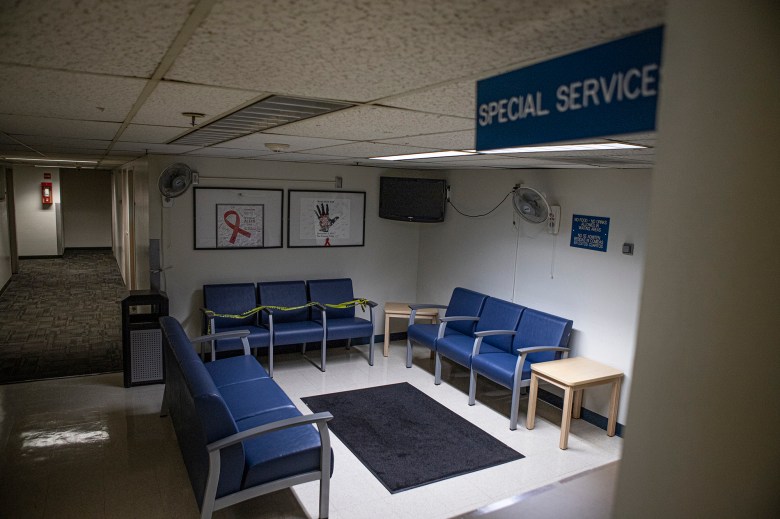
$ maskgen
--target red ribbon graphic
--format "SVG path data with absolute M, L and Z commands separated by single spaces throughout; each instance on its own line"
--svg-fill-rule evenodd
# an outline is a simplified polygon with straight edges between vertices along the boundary
M 327 247 L 331 245 L 329 237 L 327 237 L 325 242 L 323 246 Z
M 236 240 L 239 233 L 248 238 L 251 237 L 251 233 L 241 228 L 240 227 L 240 217 L 238 213 L 234 210 L 230 210 L 224 214 L 223 218 L 227 226 L 233 230 L 232 236 L 229 240 L 229 243 L 234 244 Z M 235 222 L 228 221 L 228 216 L 235 215 Z

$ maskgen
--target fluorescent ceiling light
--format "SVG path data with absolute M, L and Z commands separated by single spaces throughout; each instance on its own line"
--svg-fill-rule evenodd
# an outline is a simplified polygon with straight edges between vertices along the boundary
M 519 153 L 551 152 L 572 151 L 608 150 L 619 149 L 630 149 L 647 148 L 644 146 L 614 142 L 612 143 L 597 143 L 575 144 L 554 145 L 540 146 L 531 146 L 507 148 L 478 151 L 482 154 L 496 154 Z
M 448 157 L 468 155 L 473 155 L 477 153 L 466 151 L 456 151 L 451 151 L 432 152 L 422 153 L 391 156 L 375 157 L 370 157 L 370 159 L 375 160 L 398 161 L 403 160 L 426 159 L 431 158 Z
M 5 160 L 27 161 L 34 162 L 54 162 L 77 163 L 82 163 L 97 164 L 98 161 L 94 160 L 82 160 L 60 159 L 52 159 L 36 158 L 14 157 L 4 157 Z

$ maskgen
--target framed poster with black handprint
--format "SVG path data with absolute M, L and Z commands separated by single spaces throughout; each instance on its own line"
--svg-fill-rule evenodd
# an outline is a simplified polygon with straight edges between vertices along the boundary
M 336 247 L 363 246 L 365 235 L 365 192 L 325 191 L 310 191 L 288 190 L 288 247 Z

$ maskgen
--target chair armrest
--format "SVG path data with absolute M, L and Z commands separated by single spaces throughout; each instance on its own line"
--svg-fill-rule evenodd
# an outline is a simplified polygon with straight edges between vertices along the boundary
M 375 302 L 371 300 L 366 300 L 366 304 L 372 308 L 373 308 L 379 305 Z
M 568 348 L 553 346 L 535 346 L 533 347 L 521 348 L 516 351 L 519 353 L 515 369 L 515 380 L 520 380 L 517 378 L 522 376 L 522 369 L 525 363 L 526 357 L 530 353 L 545 351 L 557 351 L 562 352 L 564 358 L 566 358 L 571 350 Z
M 469 320 L 474 321 L 478 321 L 481 319 L 477 316 L 451 316 L 449 317 L 444 317 L 440 319 L 440 323 L 441 322 L 447 323 L 445 322 L 462 321 Z
M 317 302 L 312 302 L 312 305 L 310 306 L 320 309 L 321 311 L 325 311 L 327 309 L 321 303 Z
M 485 331 L 481 331 L 474 334 L 477 337 L 481 337 L 497 335 L 515 335 L 517 332 L 514 330 L 487 330 Z
M 292 427 L 310 424 L 324 424 L 332 419 L 333 415 L 329 412 L 321 412 L 313 414 L 290 418 L 276 421 L 239 432 L 211 443 L 207 445 L 207 449 L 210 453 L 241 442 L 248 439 L 264 434 Z
M 274 310 L 269 308 L 263 307 L 261 308 L 261 312 L 264 312 L 270 315 L 273 315 L 274 311 Z
M 549 351 L 570 352 L 570 348 L 565 347 L 549 346 L 536 346 L 532 347 L 521 348 L 517 350 L 518 354 L 522 355 L 537 352 L 545 351 Z
M 207 317 L 211 317 L 215 312 L 209 309 L 204 307 L 200 307 L 199 309 L 203 315 Z
M 475 339 L 472 351 L 472 358 L 478 356 L 481 344 L 483 338 L 487 336 L 502 335 L 509 335 L 514 336 L 517 332 L 514 330 L 487 330 L 474 333 Z

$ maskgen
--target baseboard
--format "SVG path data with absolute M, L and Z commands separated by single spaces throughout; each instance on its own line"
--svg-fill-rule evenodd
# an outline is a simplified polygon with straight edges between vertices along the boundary
M 608 418 L 588 409 L 584 407 L 581 410 L 581 419 L 606 431 L 608 424 Z M 563 398 L 539 387 L 538 392 L 538 398 L 555 407 L 562 409 L 563 405 Z M 616 435 L 622 438 L 626 427 L 618 422 L 616 425 Z
M 67 252 L 91 251 L 89 252 L 97 251 L 111 251 L 113 247 L 107 246 L 109 247 L 104 247 L 65 247 L 63 251 Z
M 63 257 L 62 255 L 32 255 L 30 256 L 19 256 L 20 261 L 21 260 L 40 259 L 59 259 Z

